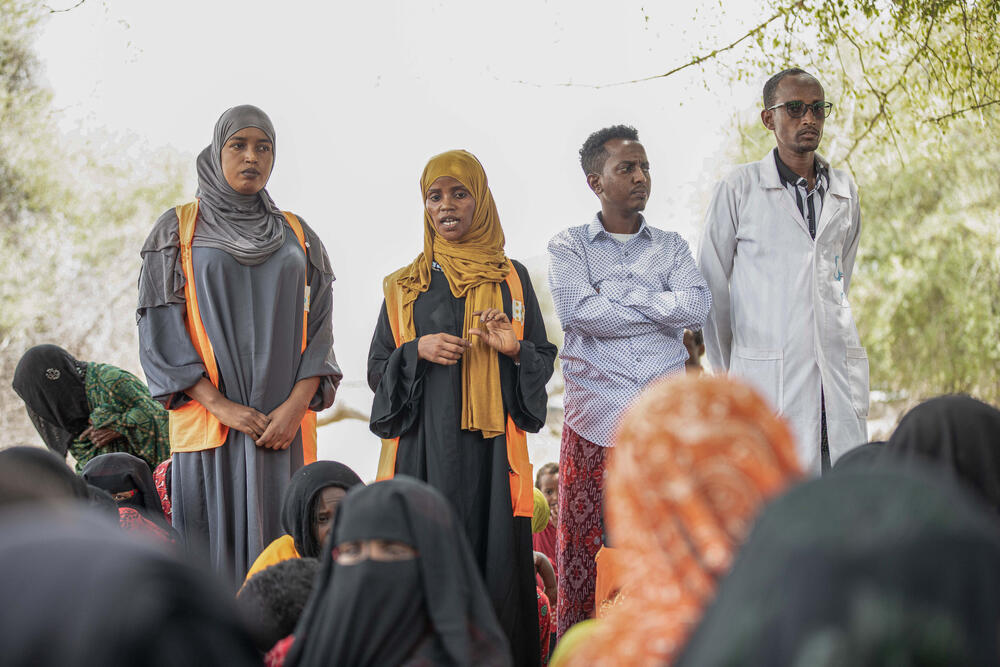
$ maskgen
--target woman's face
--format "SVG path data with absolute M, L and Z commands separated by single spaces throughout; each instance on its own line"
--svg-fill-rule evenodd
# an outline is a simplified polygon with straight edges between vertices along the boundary
M 226 140 L 221 152 L 221 167 L 227 183 L 238 193 L 246 195 L 255 194 L 264 188 L 269 178 L 273 165 L 274 157 L 272 143 L 262 129 L 251 127 L 238 130 Z
M 323 489 L 316 500 L 312 524 L 313 534 L 318 544 L 322 545 L 330 531 L 339 505 L 346 493 L 343 488 L 331 486 Z
M 368 540 L 345 542 L 338 545 L 335 552 L 335 562 L 340 565 L 354 565 L 365 560 L 370 560 L 382 562 L 394 562 L 414 559 L 418 555 L 416 550 L 406 543 L 393 540 L 372 539 Z
M 432 183 L 425 196 L 425 207 L 432 220 L 436 234 L 449 241 L 456 242 L 462 239 L 470 229 L 477 204 L 470 191 L 458 180 L 449 176 L 441 176 Z

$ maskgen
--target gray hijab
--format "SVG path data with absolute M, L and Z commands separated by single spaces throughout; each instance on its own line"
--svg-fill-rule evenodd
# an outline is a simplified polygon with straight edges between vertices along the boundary
M 269 117 L 260 109 L 251 105 L 241 105 L 229 109 L 220 117 L 215 126 L 212 144 L 204 149 L 197 158 L 198 189 L 196 195 L 200 202 L 198 220 L 192 246 L 216 248 L 228 253 L 243 265 L 257 265 L 269 258 L 284 242 L 285 218 L 264 188 L 256 194 L 244 195 L 237 192 L 226 181 L 221 165 L 221 151 L 227 140 L 241 129 L 252 127 L 262 130 L 274 145 L 275 133 Z

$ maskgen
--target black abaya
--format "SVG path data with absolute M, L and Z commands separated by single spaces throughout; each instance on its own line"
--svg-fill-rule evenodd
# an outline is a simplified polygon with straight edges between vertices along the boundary
M 449 367 L 417 359 L 417 339 L 396 348 L 384 303 L 371 344 L 368 366 L 368 381 L 375 394 L 371 418 L 371 430 L 382 438 L 400 437 L 395 472 L 424 480 L 439 490 L 451 503 L 465 531 L 501 624 L 510 641 L 516 665 L 530 665 L 539 663 L 537 604 L 529 517 L 513 517 L 505 434 L 485 441 L 479 433 L 460 429 L 461 391 L 461 363 Z M 547 339 L 544 324 L 528 272 L 522 264 L 513 261 L 523 286 L 525 325 L 518 366 L 506 355 L 499 355 L 501 386 L 505 411 L 522 430 L 535 433 L 544 425 L 547 408 L 546 383 L 552 375 L 556 349 Z M 461 337 L 466 299 L 453 297 L 444 273 L 434 269 L 429 288 L 414 302 L 413 317 L 417 337 L 441 332 Z M 506 283 L 500 283 L 505 313 L 511 317 L 513 301 Z

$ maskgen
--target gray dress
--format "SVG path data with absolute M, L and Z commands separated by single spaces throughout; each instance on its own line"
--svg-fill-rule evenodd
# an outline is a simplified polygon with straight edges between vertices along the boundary
M 286 400 L 297 380 L 318 376 L 322 380 L 309 408 L 320 411 L 332 404 L 341 373 L 332 350 L 332 270 L 318 237 L 303 224 L 310 249 L 306 258 L 292 230 L 286 226 L 284 244 L 262 263 L 246 266 L 221 249 L 194 246 L 192 254 L 198 302 L 204 326 L 213 347 L 219 371 L 220 391 L 229 399 L 267 414 Z M 281 535 L 280 514 L 281 499 L 291 476 L 303 463 L 301 432 L 287 449 L 278 451 L 257 447 L 250 436 L 231 428 L 223 446 L 205 451 L 174 454 L 172 480 L 173 524 L 194 555 L 205 559 L 237 588 L 254 560 L 267 544 Z M 160 306 L 142 307 L 150 282 L 140 278 L 139 322 L 140 358 L 152 395 L 172 409 L 191 399 L 183 392 L 207 374 L 184 326 L 185 304 L 177 296 L 176 268 L 173 289 L 158 287 L 152 291 L 170 292 L 169 299 L 150 297 L 146 303 L 170 301 Z M 177 216 L 172 209 L 160 218 L 144 249 L 143 273 L 155 272 L 166 263 L 178 267 L 176 245 Z M 306 350 L 301 351 L 304 274 L 308 269 L 311 298 Z

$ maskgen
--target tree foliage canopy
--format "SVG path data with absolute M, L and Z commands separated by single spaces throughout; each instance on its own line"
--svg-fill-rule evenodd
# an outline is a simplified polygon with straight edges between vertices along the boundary
M 9 386 L 14 368 L 25 348 L 44 342 L 59 344 L 81 359 L 105 362 L 137 370 L 137 349 L 134 312 L 136 279 L 139 267 L 138 249 L 157 215 L 182 199 L 180 159 L 168 151 L 157 150 L 155 163 L 145 158 L 143 147 L 131 139 L 82 128 L 70 138 L 59 130 L 59 116 L 51 107 L 51 93 L 39 83 L 32 42 L 47 10 L 24 0 L 0 0 L 0 377 L 7 378 L 0 390 L 0 423 L 8 445 L 37 439 L 19 399 Z
M 725 64 L 733 77 L 760 81 L 788 66 L 798 65 L 813 72 L 826 87 L 827 99 L 835 103 L 834 115 L 826 124 L 823 152 L 833 163 L 852 170 L 861 190 L 863 230 L 851 297 L 860 331 L 871 358 L 872 387 L 913 401 L 943 392 L 969 392 L 991 401 L 1000 402 L 1000 179 L 995 175 L 1000 153 L 994 130 L 1000 120 L 1000 1 L 976 1 L 770 0 L 763 11 L 772 18 L 746 32 L 742 50 Z M 774 143 L 755 119 L 742 127 L 741 160 L 759 159 Z

